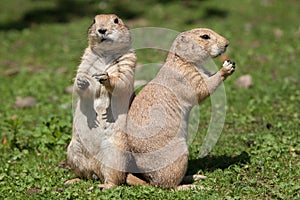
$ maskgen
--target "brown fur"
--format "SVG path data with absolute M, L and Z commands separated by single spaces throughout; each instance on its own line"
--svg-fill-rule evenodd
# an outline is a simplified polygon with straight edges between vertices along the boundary
M 120 18 L 113 14 L 111 15 L 97 15 L 94 22 L 90 27 L 88 33 L 89 45 L 85 51 L 75 79 L 74 87 L 77 95 L 79 96 L 74 115 L 72 139 L 68 147 L 67 154 L 68 164 L 78 177 L 99 179 L 104 182 L 103 188 L 106 188 L 125 183 L 126 172 L 117 169 L 124 169 L 125 161 L 121 161 L 124 157 L 116 148 L 124 148 L 126 139 L 114 133 L 124 125 L 130 100 L 133 93 L 134 73 L 136 58 L 131 46 L 131 40 L 129 31 Z
M 232 74 L 234 70 L 234 62 L 226 61 L 218 72 L 213 75 L 208 75 L 203 66 L 206 61 L 223 53 L 228 45 L 228 41 L 221 36 L 209 29 L 194 29 L 189 31 L 182 33 L 175 39 L 165 64 L 154 79 L 150 83 L 145 86 L 135 98 L 130 108 L 127 119 L 127 131 L 128 142 L 133 158 L 133 165 L 128 170 L 131 172 L 137 172 L 139 176 L 148 184 L 167 188 L 176 188 L 183 179 L 186 172 L 188 160 L 187 131 L 188 116 L 191 109 L 194 105 L 200 103 L 212 93 L 226 77 Z

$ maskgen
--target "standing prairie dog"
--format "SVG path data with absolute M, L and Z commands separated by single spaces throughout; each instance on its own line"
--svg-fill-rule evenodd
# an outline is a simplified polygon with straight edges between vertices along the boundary
M 134 71 L 136 63 L 136 57 L 131 47 L 131 39 L 130 32 L 119 17 L 113 14 L 107 15 L 99 15 L 95 16 L 93 24 L 88 28 L 88 38 L 89 44 L 82 57 L 81 63 L 78 68 L 74 84 L 75 91 L 79 96 L 74 115 L 72 139 L 67 150 L 67 161 L 69 165 L 78 177 L 99 179 L 104 182 L 103 187 L 108 188 L 125 182 L 126 174 L 114 169 L 114 164 L 125 165 L 122 161 L 123 157 L 120 152 L 115 151 L 115 146 L 122 146 L 124 139 L 115 135 L 115 129 L 120 128 L 124 125 L 130 102 L 133 93 L 134 75 Z M 125 167 L 120 166 L 121 169 Z
M 189 113 L 193 106 L 198 104 L 213 93 L 220 84 L 224 80 L 234 72 L 235 68 L 235 63 L 230 61 L 225 61 L 221 69 L 213 75 L 209 75 L 203 67 L 205 62 L 220 55 L 225 52 L 229 43 L 226 39 L 209 29 L 200 28 L 181 33 L 175 40 L 165 63 L 158 73 L 156 77 L 143 88 L 135 98 L 132 103 L 127 118 L 127 128 L 126 132 L 131 152 L 133 156 L 134 163 L 129 170 L 147 183 L 151 185 L 167 188 L 177 188 L 184 176 L 186 172 L 188 160 L 187 129 Z

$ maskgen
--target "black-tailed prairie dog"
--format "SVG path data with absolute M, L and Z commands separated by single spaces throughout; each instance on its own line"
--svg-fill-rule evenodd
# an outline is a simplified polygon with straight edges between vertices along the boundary
M 213 93 L 220 83 L 233 73 L 235 69 L 235 63 L 228 60 L 224 62 L 222 68 L 211 76 L 203 67 L 205 62 L 220 55 L 225 52 L 228 45 L 228 41 L 220 35 L 209 29 L 200 28 L 184 32 L 178 35 L 173 44 L 165 63 L 158 73 L 156 77 L 143 88 L 135 98 L 132 103 L 127 118 L 127 130 L 128 142 L 133 158 L 133 162 L 129 171 L 133 173 L 151 185 L 167 188 L 177 188 L 185 175 L 188 161 L 187 128 L 189 112 L 194 105 L 198 104 Z
M 104 182 L 103 188 L 107 188 L 124 183 L 126 176 L 125 172 L 121 172 L 114 169 L 116 165 L 124 165 L 122 153 L 115 150 L 115 146 L 121 147 L 124 143 L 124 139 L 115 135 L 115 130 L 122 127 L 125 121 L 133 91 L 134 77 L 134 71 L 136 63 L 136 57 L 131 47 L 131 39 L 130 32 L 119 17 L 113 14 L 107 15 L 99 15 L 95 16 L 93 24 L 88 28 L 88 38 L 89 44 L 84 53 L 75 78 L 74 86 L 78 99 L 74 115 L 72 139 L 68 147 L 67 154 L 67 162 L 78 177 L 91 178 L 98 178 Z M 117 166 L 123 170 L 123 166 Z

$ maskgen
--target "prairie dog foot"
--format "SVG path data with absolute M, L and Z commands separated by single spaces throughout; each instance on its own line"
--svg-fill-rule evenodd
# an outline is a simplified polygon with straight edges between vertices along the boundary
M 100 190 L 106 190 L 110 189 L 114 187 L 116 187 L 116 185 L 112 184 L 99 184 L 97 185 Z M 89 188 L 88 191 L 91 192 L 94 190 L 94 186 L 93 186 Z
M 88 88 L 90 84 L 86 77 L 78 77 L 76 80 L 77 85 L 79 89 L 84 90 Z
M 150 184 L 143 180 L 131 174 L 128 174 L 126 179 L 126 183 L 129 185 L 142 185 L 146 186 L 150 185 Z
M 98 187 L 102 190 L 107 190 L 112 188 L 117 186 L 113 184 L 98 184 Z
M 193 174 L 195 175 L 189 175 L 184 177 L 182 181 L 182 184 L 187 184 L 192 183 L 196 181 L 203 180 L 201 179 L 206 179 L 206 176 L 198 174 Z
M 200 190 L 205 188 L 203 186 L 199 186 L 192 184 L 189 184 L 185 185 L 180 185 L 175 188 L 175 190 Z
M 93 77 L 99 82 L 102 84 L 104 84 L 108 82 L 109 80 L 109 76 L 107 72 L 102 72 L 104 73 L 97 73 L 92 75 L 92 77 Z
M 228 76 L 232 75 L 235 70 L 235 63 L 234 61 L 226 60 L 227 61 L 223 61 L 225 62 L 223 63 L 221 71 L 222 71 L 222 75 L 226 78 Z
M 71 185 L 76 182 L 79 182 L 81 180 L 78 178 L 73 178 L 75 179 L 71 179 L 65 182 L 64 185 L 67 186 Z

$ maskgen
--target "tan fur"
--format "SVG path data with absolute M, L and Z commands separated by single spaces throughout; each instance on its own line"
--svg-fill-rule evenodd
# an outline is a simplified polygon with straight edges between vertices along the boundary
M 232 74 L 235 67 L 233 62 L 229 61 L 225 61 L 222 68 L 218 72 L 213 75 L 209 75 L 203 67 L 204 63 L 210 59 L 216 57 L 225 52 L 228 42 L 226 39 L 209 29 L 194 29 L 189 31 L 182 33 L 175 39 L 165 64 L 160 70 L 157 75 L 150 83 L 145 86 L 135 98 L 130 108 L 127 119 L 127 130 L 128 142 L 132 152 L 134 165 L 128 171 L 139 172 L 138 176 L 151 185 L 169 188 L 176 188 L 183 179 L 186 172 L 188 160 L 187 131 L 188 116 L 190 111 L 193 106 L 201 102 L 214 92 L 214 91 L 226 77 Z
M 122 161 L 123 157 L 120 152 L 116 150 L 116 145 L 119 148 L 124 148 L 126 139 L 115 134 L 116 130 L 124 125 L 129 106 L 130 99 L 133 93 L 134 72 L 136 61 L 136 57 L 131 47 L 131 40 L 129 31 L 120 18 L 112 14 L 110 15 L 97 15 L 94 22 L 90 27 L 88 31 L 89 46 L 85 50 L 81 63 L 78 68 L 74 86 L 76 92 L 79 97 L 74 115 L 72 139 L 68 147 L 67 154 L 68 164 L 78 177 L 91 178 L 97 178 L 104 182 L 104 188 L 108 188 L 120 184 L 125 183 L 126 173 L 115 169 L 114 164 L 122 165 L 118 167 L 122 169 L 125 161 Z

